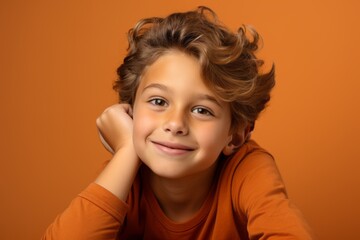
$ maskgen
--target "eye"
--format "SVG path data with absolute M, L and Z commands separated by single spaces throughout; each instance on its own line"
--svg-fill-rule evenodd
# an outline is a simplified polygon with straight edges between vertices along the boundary
M 156 106 L 166 106 L 166 104 L 167 104 L 165 100 L 160 98 L 154 98 L 150 100 L 149 99 L 149 103 Z
M 201 107 L 197 107 L 193 109 L 192 112 L 203 115 L 210 116 L 214 116 L 214 114 L 209 110 L 205 108 Z

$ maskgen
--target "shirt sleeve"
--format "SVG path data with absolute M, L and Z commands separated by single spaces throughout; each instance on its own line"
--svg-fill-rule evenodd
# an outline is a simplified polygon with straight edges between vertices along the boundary
M 48 228 L 41 240 L 83 240 L 112 240 L 116 239 L 117 235 L 124 220 L 128 207 L 126 204 L 106 189 L 95 183 L 91 183 L 88 187 L 73 200 L 65 211 L 58 216 Z
M 235 204 L 234 208 L 243 218 L 242 220 L 246 223 L 249 239 L 258 239 L 262 240 L 267 239 L 314 239 L 311 230 L 300 212 L 291 202 L 288 198 L 284 184 L 276 165 L 272 156 L 264 152 L 258 151 L 249 154 L 237 167 L 233 180 L 233 197 Z

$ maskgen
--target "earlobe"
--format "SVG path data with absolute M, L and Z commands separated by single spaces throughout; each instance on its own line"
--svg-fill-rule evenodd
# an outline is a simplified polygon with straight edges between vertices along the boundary
M 228 156 L 234 152 L 234 145 L 230 143 L 231 144 L 226 145 L 223 149 L 222 153 L 227 156 Z

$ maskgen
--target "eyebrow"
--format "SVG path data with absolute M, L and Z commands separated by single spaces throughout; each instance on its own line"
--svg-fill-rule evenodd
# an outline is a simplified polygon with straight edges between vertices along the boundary
M 200 96 L 199 94 L 199 99 L 202 100 L 208 100 L 214 103 L 221 108 L 223 107 L 217 99 L 213 96 L 206 94 L 201 94 Z
M 223 107 L 220 103 L 214 96 L 207 94 L 199 94 L 197 98 L 200 100 L 208 100 L 214 103 L 221 108 Z M 170 89 L 166 86 L 162 84 L 154 83 L 153 83 L 143 88 L 142 92 L 146 91 L 146 90 L 151 88 L 155 88 L 172 93 L 171 89 Z
M 142 92 L 143 92 L 148 89 L 151 88 L 157 88 L 164 91 L 170 91 L 170 89 L 164 85 L 163 84 L 153 83 L 154 84 L 149 84 L 149 85 L 143 88 Z

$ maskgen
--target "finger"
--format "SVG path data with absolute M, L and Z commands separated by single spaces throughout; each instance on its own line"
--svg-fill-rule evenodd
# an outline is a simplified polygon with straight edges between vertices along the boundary
M 122 108 L 132 119 L 133 113 L 133 112 L 132 108 L 130 104 L 120 104 L 117 106 L 116 107 Z
M 115 112 L 120 111 L 124 112 L 131 117 L 132 117 L 133 113 L 132 108 L 130 104 L 115 104 L 113 105 L 109 106 L 111 107 L 106 108 L 102 114 L 103 115 L 110 112 Z
M 128 105 L 127 108 L 127 112 L 130 117 L 133 118 L 133 110 L 131 105 Z

